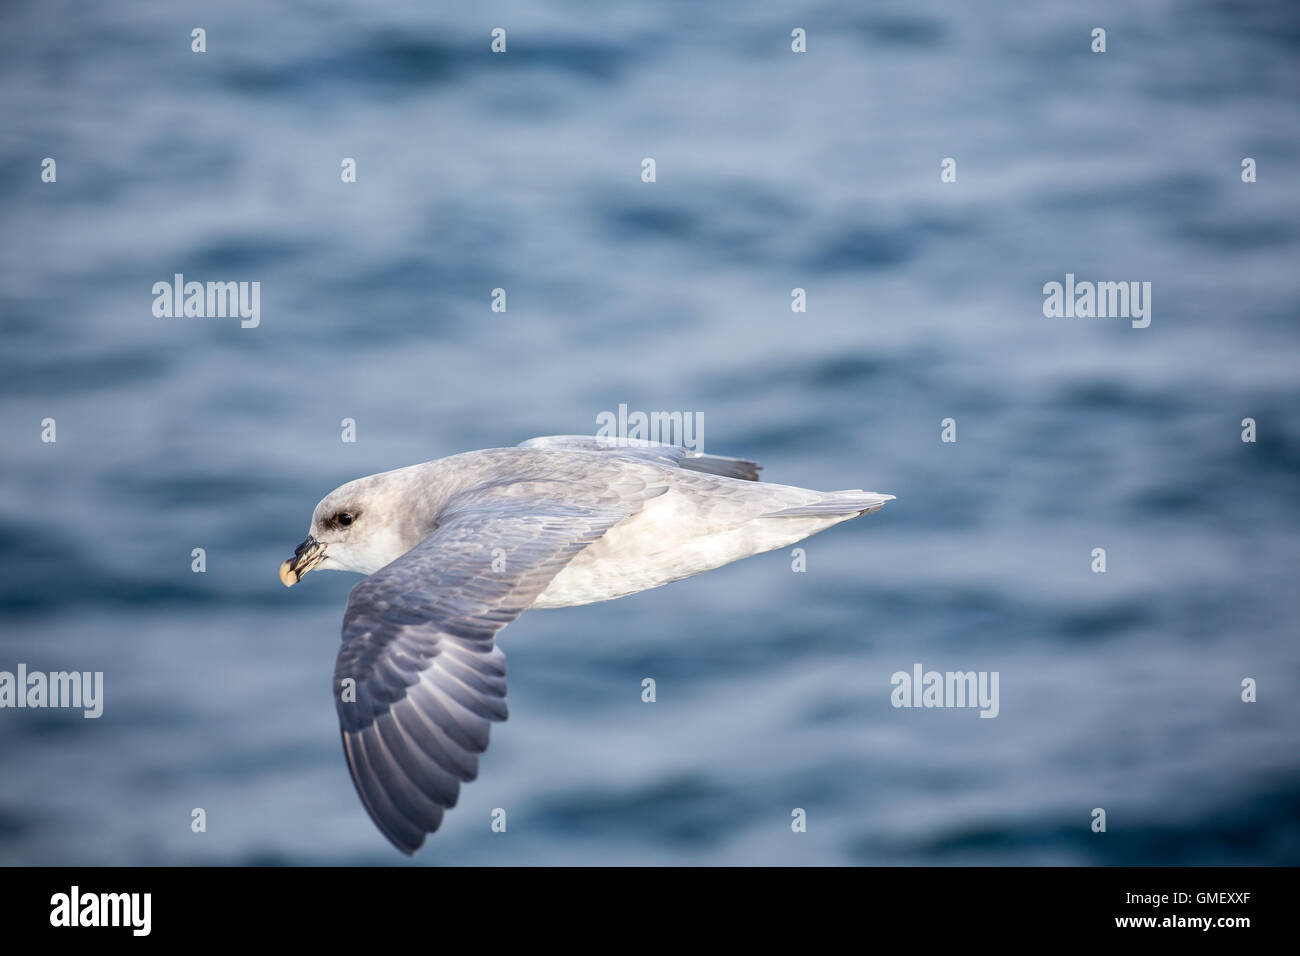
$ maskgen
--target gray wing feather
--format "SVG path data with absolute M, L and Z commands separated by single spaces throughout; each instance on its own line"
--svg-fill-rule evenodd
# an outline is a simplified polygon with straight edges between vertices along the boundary
M 456 804 L 460 783 L 476 778 L 478 756 L 487 748 L 490 722 L 507 719 L 505 655 L 493 644 L 496 632 L 519 616 L 575 555 L 667 487 L 633 479 L 612 492 L 606 484 L 594 505 L 481 497 L 441 517 L 439 527 L 418 546 L 357 584 L 349 595 L 335 675 L 335 695 L 344 752 L 357 792 L 375 824 L 399 849 L 412 854 L 441 823 L 444 811 Z M 346 680 L 354 681 L 354 694 L 344 693 Z

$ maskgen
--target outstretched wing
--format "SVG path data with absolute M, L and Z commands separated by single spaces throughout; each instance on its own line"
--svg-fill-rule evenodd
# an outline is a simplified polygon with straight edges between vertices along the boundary
M 478 502 L 447 516 L 425 541 L 356 585 L 349 595 L 335 675 L 335 694 L 344 751 L 358 794 L 376 825 L 403 852 L 413 854 L 440 825 L 445 810 L 456 804 L 460 782 L 476 778 L 477 756 L 487 748 L 490 722 L 506 719 L 506 662 L 493 640 L 497 632 L 525 611 L 551 580 L 576 554 L 663 489 L 623 486 L 591 506 L 512 500 L 507 497 Z
M 573 449 L 616 452 L 631 457 L 673 465 L 687 470 L 752 481 L 759 480 L 758 471 L 763 467 L 747 459 L 710 455 L 683 447 L 641 439 L 621 438 L 610 436 L 571 435 L 534 437 L 519 444 L 520 448 L 553 449 Z

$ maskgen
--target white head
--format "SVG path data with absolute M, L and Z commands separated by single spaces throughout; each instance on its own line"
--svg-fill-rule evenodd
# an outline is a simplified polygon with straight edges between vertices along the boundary
M 307 538 L 280 567 L 280 578 L 286 587 L 292 586 L 309 571 L 318 568 L 348 571 L 369 575 L 395 560 L 420 542 L 431 529 L 431 522 L 422 521 L 410 499 L 402 494 L 402 475 L 406 468 L 358 479 L 340 486 L 320 501 L 314 510 Z

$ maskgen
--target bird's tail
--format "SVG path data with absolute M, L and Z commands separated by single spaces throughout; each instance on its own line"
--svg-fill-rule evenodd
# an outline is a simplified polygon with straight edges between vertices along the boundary
M 862 515 L 880 510 L 887 501 L 894 500 L 895 496 L 864 491 L 860 489 L 853 489 L 825 493 L 823 499 L 807 504 L 767 513 L 761 517 L 806 517 L 848 515 Z

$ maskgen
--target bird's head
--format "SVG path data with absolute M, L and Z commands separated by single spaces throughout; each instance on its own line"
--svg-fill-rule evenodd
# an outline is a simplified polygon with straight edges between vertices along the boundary
M 307 573 L 316 568 L 350 571 L 368 575 L 390 563 L 414 546 L 423 537 L 397 506 L 403 496 L 395 493 L 399 472 L 390 472 L 352 481 L 337 488 L 320 501 L 314 510 L 307 538 L 296 548 L 293 556 L 282 563 L 278 573 L 286 588 L 294 585 Z

